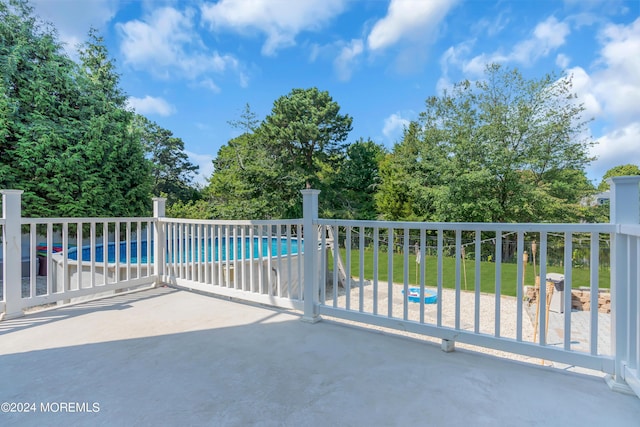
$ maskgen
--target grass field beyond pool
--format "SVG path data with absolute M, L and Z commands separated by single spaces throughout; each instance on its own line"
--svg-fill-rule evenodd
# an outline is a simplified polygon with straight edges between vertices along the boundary
M 429 287 L 437 287 L 437 257 L 431 256 L 422 257 L 422 264 L 417 264 L 415 255 L 409 255 L 407 279 L 410 285 L 419 284 L 418 267 L 425 264 L 425 285 Z M 501 263 L 501 295 L 516 296 L 516 290 L 521 281 L 517 279 L 517 263 Z M 495 293 L 496 263 L 492 262 L 480 261 L 480 288 L 482 292 Z M 475 290 L 476 274 L 475 260 L 460 260 L 460 289 L 465 290 Z M 455 288 L 456 282 L 456 260 L 452 257 L 443 257 L 443 263 L 442 268 L 443 286 L 447 288 Z M 572 288 L 585 287 L 590 286 L 590 268 L 574 267 L 572 271 Z M 404 258 L 402 254 L 392 253 L 393 283 L 404 283 L 405 278 L 404 265 Z M 388 253 L 380 252 L 378 260 L 378 282 L 388 282 Z M 362 275 L 368 280 L 373 280 L 374 276 L 373 267 L 373 251 L 365 248 L 364 255 L 364 270 Z M 359 250 L 351 250 L 350 257 L 350 266 L 351 276 L 361 277 Z M 599 269 L 598 276 L 598 288 L 609 288 L 610 282 L 610 269 Z M 525 285 L 534 286 L 535 276 L 531 262 L 525 266 Z M 564 273 L 563 267 L 549 266 L 547 272 Z M 348 269 L 345 249 L 341 249 L 341 257 L 346 269 Z M 329 269 L 333 270 L 333 261 L 330 251 L 329 258 Z M 540 272 L 539 266 L 536 266 L 536 274 Z

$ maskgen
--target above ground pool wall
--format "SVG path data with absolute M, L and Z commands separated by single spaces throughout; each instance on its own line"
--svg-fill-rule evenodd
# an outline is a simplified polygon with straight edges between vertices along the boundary
M 272 258 L 270 267 L 267 258 L 260 258 L 245 260 L 199 263 L 195 266 L 188 264 L 167 264 L 166 271 L 169 277 L 190 280 L 201 283 L 254 292 L 266 295 L 275 295 L 293 299 L 301 299 L 300 280 L 301 270 L 298 264 L 303 262 L 304 255 L 284 255 L 279 264 L 277 258 Z M 273 285 L 270 293 L 269 289 L 269 279 Z M 260 283 L 259 277 L 263 277 Z
M 83 261 L 78 270 L 78 262 L 74 260 L 66 259 L 66 275 L 65 272 L 64 259 L 62 253 L 52 255 L 53 274 L 52 277 L 53 282 L 52 289 L 54 293 L 92 288 L 92 280 L 96 293 L 88 296 L 74 298 L 64 302 L 78 302 L 99 297 L 112 295 L 130 289 L 112 290 L 104 291 L 99 288 L 107 284 L 116 283 L 116 263 L 111 263 L 107 264 L 106 272 L 104 263 L 100 262 L 94 264 L 93 269 L 90 261 Z M 138 264 L 132 264 L 129 270 L 126 264 L 120 264 L 118 269 L 119 271 L 119 281 L 147 277 L 149 274 L 149 267 L 145 264 L 140 264 L 140 274 L 138 277 Z M 80 284 L 77 282 L 80 278 Z

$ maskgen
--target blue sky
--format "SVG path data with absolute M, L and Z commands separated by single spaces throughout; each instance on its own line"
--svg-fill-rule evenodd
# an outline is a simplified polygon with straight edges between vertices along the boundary
M 270 113 L 273 102 L 294 88 L 316 87 L 328 91 L 344 112 L 354 117 L 349 142 L 368 137 L 391 148 L 401 137 L 403 127 L 423 110 L 424 100 L 463 79 L 479 79 L 486 63 L 497 62 L 520 69 L 526 77 L 537 78 L 549 72 L 573 74 L 574 90 L 585 104 L 587 116 L 594 118 L 589 131 L 598 143 L 592 154 L 599 157 L 587 170 L 589 178 L 598 183 L 606 170 L 619 164 L 634 163 L 640 165 L 640 1 L 566 0 L 562 1 L 362 0 L 221 0 L 217 1 L 125 0 L 31 0 L 37 15 L 54 24 L 70 52 L 84 39 L 91 25 L 99 29 L 115 61 L 131 106 L 184 140 L 189 157 L 202 168 L 198 180 L 202 183 L 212 172 L 211 162 L 222 145 L 239 133 L 227 123 L 238 118 L 247 102 L 261 120 Z

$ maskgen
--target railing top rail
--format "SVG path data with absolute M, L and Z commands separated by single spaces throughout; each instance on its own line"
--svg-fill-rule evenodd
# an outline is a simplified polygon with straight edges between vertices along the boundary
M 619 232 L 622 234 L 632 235 L 633 236 L 640 237 L 640 225 L 626 224 L 622 224 L 618 227 L 620 227 Z
M 484 231 L 512 231 L 535 232 L 545 231 L 550 232 L 586 232 L 615 233 L 617 230 L 617 224 L 565 223 L 478 223 L 470 222 L 466 223 L 460 222 L 424 222 L 390 221 L 351 220 L 320 219 L 316 221 L 318 225 L 364 227 L 392 228 L 401 229 L 450 230 L 473 231 L 477 230 Z
M 152 217 L 96 217 L 90 218 L 85 217 L 81 218 L 21 218 L 21 224 L 25 225 L 38 224 L 62 224 L 66 223 L 71 224 L 84 223 L 125 222 L 154 222 L 156 219 Z
M 267 220 L 208 220 L 196 219 L 170 218 L 164 217 L 159 219 L 159 223 L 175 223 L 192 224 L 215 225 L 290 225 L 288 224 L 302 225 L 303 221 L 302 219 Z

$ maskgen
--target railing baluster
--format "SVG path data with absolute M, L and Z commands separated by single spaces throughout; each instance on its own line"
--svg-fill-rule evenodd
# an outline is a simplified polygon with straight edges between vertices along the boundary
M 131 247 L 132 249 L 131 228 L 131 222 L 126 220 L 126 234 L 125 241 L 126 239 L 125 247 L 126 267 L 126 280 L 131 280 L 131 262 L 132 252 Z
M 540 273 L 539 277 L 540 282 L 539 293 L 540 298 L 539 301 L 539 329 L 540 345 L 545 346 L 547 345 L 547 340 L 546 336 L 547 330 L 547 320 L 548 310 L 546 302 L 547 301 L 546 282 L 547 248 L 547 232 L 541 230 L 540 235 L 540 250 L 539 263 Z
M 283 281 L 282 279 L 283 265 L 283 258 L 286 260 L 293 256 L 288 252 L 286 258 L 284 258 L 283 251 L 286 246 L 286 240 L 283 247 L 283 229 L 286 235 L 286 226 L 279 225 L 277 228 L 278 256 L 278 268 L 277 279 L 278 297 L 286 297 L 285 292 L 282 285 Z M 286 268 L 289 269 L 290 265 Z M 297 255 L 300 256 L 300 254 Z
M 83 240 L 82 231 L 83 223 L 79 222 L 75 224 L 77 225 L 76 234 L 76 243 L 77 265 L 77 289 L 82 289 L 83 262 Z
M 68 260 L 69 243 L 68 238 L 68 223 L 64 222 L 62 226 L 62 250 L 63 258 L 62 256 L 63 263 L 62 261 L 63 266 L 62 283 L 58 285 L 63 288 L 57 290 L 66 293 L 69 289 Z
M 379 252 L 379 228 L 374 226 L 373 239 L 373 314 L 376 315 L 378 314 L 378 282 L 379 276 L 378 272 Z
M 443 282 L 443 230 L 439 229 L 437 232 L 437 299 L 437 313 L 436 318 L 437 326 L 440 327 L 442 326 L 442 314 Z
M 362 225 L 359 229 L 359 311 L 363 313 L 364 307 L 364 278 L 365 242 L 365 229 Z
M 332 241 L 334 257 L 333 258 L 333 307 L 337 307 L 337 301 L 339 282 L 339 268 L 338 259 L 340 256 L 339 249 L 339 229 L 336 224 L 333 228 L 333 243 Z
M 454 249 L 455 256 L 455 329 L 458 330 L 460 329 L 461 305 L 461 260 L 462 256 L 461 251 L 461 230 L 455 230 L 455 251 Z
M 194 281 L 201 283 L 203 282 L 201 270 L 202 262 L 202 246 L 201 237 L 202 239 L 201 230 L 201 224 L 194 224 L 194 240 L 195 242 L 193 251 L 194 263 Z
M 403 303 L 403 319 L 408 321 L 408 306 L 409 302 L 408 298 L 409 288 L 409 229 L 405 227 L 403 237 Z
M 90 277 L 90 287 L 93 288 L 96 286 L 96 256 L 95 252 L 96 244 L 96 222 L 92 221 L 90 224 Z
M 151 276 L 152 266 L 152 250 L 153 246 L 152 241 L 152 223 L 148 220 L 146 229 L 147 235 L 147 251 L 146 255 L 147 259 L 147 276 Z M 154 255 L 164 262 L 166 259 L 166 255 L 167 247 L 166 243 L 167 236 L 166 232 L 167 228 L 166 224 L 157 224 L 156 226 L 160 227 L 164 227 L 165 232 L 160 235 L 164 235 L 165 242 L 161 245 L 164 252 Z M 154 274 L 158 275 L 160 273 L 158 271 L 154 271 Z M 165 268 L 164 274 L 166 274 L 166 270 Z
M 241 234 L 238 248 L 241 255 L 241 265 L 242 287 L 242 291 L 248 291 L 250 286 L 247 277 L 247 247 L 246 226 L 241 226 Z
M 47 291 L 47 295 L 51 295 L 54 293 L 53 284 L 53 277 L 54 271 L 52 265 L 53 239 L 53 223 L 47 224 L 46 249 L 46 268 L 47 276 L 46 281 Z M 66 251 L 62 252 L 66 254 Z M 57 274 L 57 269 L 55 271 Z
M 29 256 L 30 260 L 29 277 L 29 286 L 30 292 L 29 297 L 31 298 L 37 296 L 36 279 L 36 273 L 37 257 L 36 259 L 37 251 L 37 238 L 36 225 L 32 223 L 29 228 L 30 239 Z
M 591 233 L 590 246 L 590 274 L 591 278 L 590 283 L 590 352 L 593 356 L 598 354 L 598 332 L 599 328 L 598 323 L 598 309 L 599 287 L 599 233 Z
M 481 230 L 475 230 L 475 247 L 474 251 L 475 265 L 474 297 L 474 332 L 479 334 L 480 330 L 481 295 Z
M 286 296 L 291 299 L 294 297 L 292 290 L 292 283 L 293 273 L 292 275 L 293 264 L 291 258 L 292 257 L 288 257 L 287 264 L 287 291 Z M 286 235 L 287 253 L 290 254 L 292 253 L 292 239 L 291 224 L 287 224 L 286 229 Z M 302 258 L 302 247 L 298 245 L 297 250 L 297 259 Z M 298 293 L 297 297 L 301 296 L 302 290 L 302 283 L 298 281 Z
M 136 266 L 137 274 L 137 278 L 142 278 L 142 230 L 141 221 L 136 221 L 136 259 L 137 261 Z M 150 242 L 147 243 L 150 244 Z
M 498 230 L 496 233 L 495 268 L 495 317 L 495 324 L 494 329 L 496 338 L 501 336 L 500 330 L 501 298 L 502 269 L 502 230 Z
M 346 286 L 345 284 L 346 293 L 345 297 L 346 307 L 345 305 L 346 310 L 350 310 L 351 284 L 351 226 L 347 226 L 346 229 L 345 245 L 346 255 L 346 267 L 345 265 L 346 273 Z
M 102 238 L 103 244 L 102 251 L 103 251 L 102 255 L 103 273 L 104 271 L 103 278 L 103 286 L 108 284 L 108 268 L 109 236 L 109 222 L 104 220 L 103 225 L 103 240 Z M 97 249 L 96 251 L 96 258 L 97 256 Z
M 571 330 L 572 296 L 572 274 L 573 268 L 572 255 L 573 251 L 572 232 L 565 232 L 564 237 L 564 293 L 565 297 L 564 306 L 564 348 L 567 352 L 571 350 Z
M 393 265 L 394 243 L 394 228 L 388 228 L 387 257 L 387 274 L 388 298 L 387 317 L 393 317 Z
M 183 278 L 183 268 L 184 256 L 185 248 L 184 250 L 183 229 L 183 224 L 179 223 L 176 224 L 177 230 L 177 243 L 176 241 L 177 255 L 178 255 L 176 261 L 177 271 L 176 278 Z
M 255 281 L 256 279 L 254 271 L 255 260 L 254 253 L 255 248 L 254 245 L 254 228 L 253 225 L 250 229 L 249 238 L 249 256 L 250 264 L 249 262 L 250 268 L 250 284 L 251 286 L 250 291 L 255 293 Z
M 517 306 L 516 313 L 516 341 L 522 341 L 523 317 L 523 287 L 525 282 L 524 273 L 523 255 L 524 251 L 524 233 L 520 230 L 517 234 L 517 246 L 516 251 L 517 267 L 516 302 Z
M 264 229 L 262 225 L 258 225 L 258 239 L 257 243 L 258 257 L 257 269 L 258 275 L 258 294 L 265 294 L 268 286 L 265 276 L 264 266 L 266 259 L 264 251 Z
M 239 262 L 241 262 L 242 252 L 242 244 L 244 243 L 238 240 L 238 227 L 233 225 L 233 234 L 232 236 L 234 248 L 233 253 L 233 270 L 234 274 L 233 281 L 233 289 L 242 289 L 241 284 L 239 278 Z
M 420 242 L 419 251 L 421 259 L 420 258 L 420 263 L 417 263 L 416 268 L 419 269 L 419 276 L 420 298 L 420 316 L 419 320 L 421 324 L 425 322 L 424 316 L 425 314 L 425 296 L 426 292 L 425 289 L 426 261 L 426 231 L 423 227 L 420 230 Z M 418 256 L 416 253 L 416 257 Z
M 217 259 L 216 263 L 217 269 L 218 281 L 217 286 L 224 286 L 223 272 L 224 268 L 223 245 L 224 240 L 223 231 L 223 226 L 216 226 L 215 236 L 216 240 L 217 254 Z
M 319 230 L 321 238 L 320 241 L 321 245 L 320 284 L 320 302 L 324 304 L 326 301 L 326 288 L 328 277 L 327 279 L 328 263 L 328 256 L 326 236 L 327 232 L 325 226 L 320 225 Z M 280 265 L 281 257 L 279 254 L 278 259 L 278 265 Z M 278 254 L 282 253 L 278 247 Z M 278 283 L 278 291 L 280 288 L 280 283 Z M 278 242 L 280 242 L 279 235 L 278 236 Z M 279 297 L 281 292 L 278 292 Z

